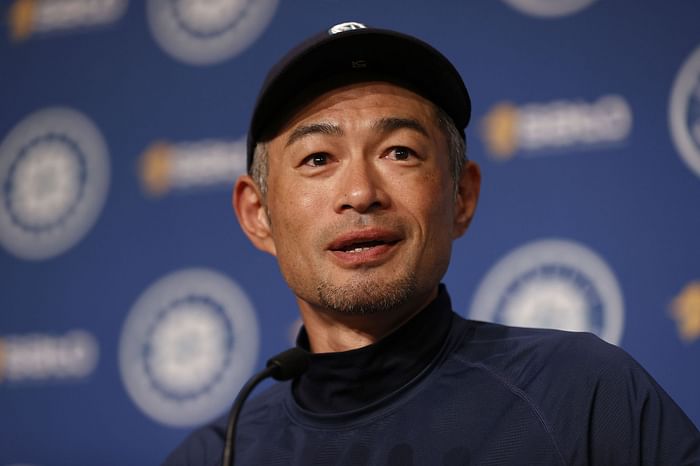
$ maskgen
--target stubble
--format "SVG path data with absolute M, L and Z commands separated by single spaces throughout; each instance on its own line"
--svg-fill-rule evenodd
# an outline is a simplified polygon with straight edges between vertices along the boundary
M 415 294 L 417 289 L 417 279 L 415 274 L 412 270 L 404 276 L 395 278 L 383 283 L 370 279 L 353 281 L 342 285 L 336 285 L 324 280 L 319 283 L 317 287 L 318 301 L 322 306 L 330 311 L 346 315 L 368 315 L 391 312 L 403 308 Z

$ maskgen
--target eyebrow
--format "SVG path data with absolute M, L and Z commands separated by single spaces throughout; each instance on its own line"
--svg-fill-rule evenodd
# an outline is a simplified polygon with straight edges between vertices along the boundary
M 372 128 L 376 129 L 384 133 L 388 133 L 402 129 L 408 129 L 413 130 L 426 136 L 429 136 L 427 129 L 417 120 L 411 118 L 391 117 L 384 117 L 372 123 Z
M 299 126 L 293 130 L 286 143 L 286 147 L 307 136 L 315 134 L 322 134 L 334 136 L 343 136 L 343 130 L 337 125 L 329 123 L 314 123 L 312 124 Z
M 417 120 L 411 118 L 391 117 L 385 117 L 374 121 L 371 125 L 372 128 L 383 133 L 390 133 L 402 129 L 409 129 L 415 131 L 429 137 L 427 129 Z M 288 147 L 304 137 L 315 134 L 321 134 L 333 136 L 342 136 L 344 133 L 341 127 L 335 124 L 319 122 L 306 125 L 302 125 L 294 129 L 286 142 L 285 147 Z

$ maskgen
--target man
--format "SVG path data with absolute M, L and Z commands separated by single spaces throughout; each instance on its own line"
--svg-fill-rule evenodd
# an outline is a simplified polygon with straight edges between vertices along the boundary
M 447 59 L 429 45 L 409 36 L 346 22 L 296 48 L 272 70 L 258 100 L 249 132 L 249 174 L 236 181 L 233 204 L 241 227 L 256 247 L 273 255 L 296 298 L 304 324 L 297 343 L 312 353 L 309 371 L 293 382 L 276 385 L 245 406 L 235 445 L 237 465 L 563 465 L 700 464 L 700 433 L 661 388 L 626 353 L 587 334 L 513 328 L 465 320 L 453 313 L 445 287 L 439 284 L 449 264 L 452 241 L 464 234 L 475 212 L 480 182 L 478 165 L 465 159 L 464 130 L 470 118 L 471 102 L 460 76 Z M 225 428 L 224 418 L 190 436 L 167 460 L 167 464 L 219 465 Z

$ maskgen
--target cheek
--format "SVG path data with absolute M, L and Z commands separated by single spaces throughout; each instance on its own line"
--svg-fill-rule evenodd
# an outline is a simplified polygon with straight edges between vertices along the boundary
M 454 211 L 452 197 L 439 194 L 434 194 L 430 202 L 425 207 L 425 225 L 428 245 L 428 249 L 432 250 L 433 254 L 442 255 L 438 251 L 450 250 L 453 236 Z
M 440 230 L 445 226 L 451 224 L 453 213 L 453 206 L 451 190 L 445 188 L 451 181 L 439 176 L 432 176 L 426 175 L 425 179 L 421 180 L 413 185 L 411 195 L 415 209 L 421 212 L 423 218 L 427 220 L 427 228 L 434 230 Z M 418 186 L 423 187 L 416 192 Z
M 318 219 L 323 213 L 324 200 L 328 198 L 328 193 L 317 189 L 310 189 L 304 186 L 291 186 L 280 191 L 277 206 L 281 220 L 283 218 L 288 229 L 303 229 L 307 227 L 310 219 Z
M 317 189 L 312 190 L 306 189 L 307 190 L 301 189 L 299 193 L 294 195 L 294 199 L 290 199 L 296 207 L 306 215 L 312 215 L 314 216 L 320 214 L 323 205 L 328 196 L 328 192 Z
M 313 189 L 297 184 L 287 185 L 280 185 L 279 190 L 271 194 L 269 204 L 273 235 L 277 246 L 289 250 L 294 250 L 302 246 L 301 242 L 306 246 L 313 241 L 312 233 L 319 224 L 323 214 L 323 200 L 327 197 L 322 190 Z
M 286 176 L 280 176 L 275 181 L 275 197 L 281 205 L 288 209 L 301 210 L 313 207 L 319 203 L 328 192 L 325 186 L 317 180 L 305 178 L 289 174 Z

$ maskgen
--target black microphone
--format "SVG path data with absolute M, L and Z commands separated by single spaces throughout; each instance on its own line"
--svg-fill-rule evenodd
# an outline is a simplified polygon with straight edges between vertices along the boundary
M 283 352 L 269 359 L 266 364 L 266 368 L 250 378 L 240 391 L 234 402 L 229 415 L 221 466 L 234 466 L 234 449 L 236 429 L 238 418 L 243 404 L 249 395 L 258 383 L 268 377 L 272 377 L 276 380 L 280 381 L 289 380 L 299 376 L 307 370 L 309 362 L 309 356 L 307 352 L 300 348 L 294 347 Z

